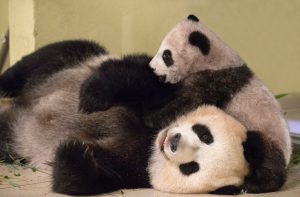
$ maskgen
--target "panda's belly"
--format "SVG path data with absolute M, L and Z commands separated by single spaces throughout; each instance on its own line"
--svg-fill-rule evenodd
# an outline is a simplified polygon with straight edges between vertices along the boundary
M 44 168 L 47 167 L 46 162 L 52 162 L 56 148 L 62 140 L 66 139 L 72 132 L 76 132 L 75 128 L 72 124 L 78 117 L 77 112 L 78 94 L 62 91 L 56 91 L 48 95 L 40 98 L 34 102 L 33 108 L 29 108 L 25 109 L 20 113 L 14 126 L 15 136 L 15 147 L 18 154 L 30 160 L 33 165 Z
M 278 144 L 278 148 L 282 151 L 285 157 L 286 162 L 288 162 L 290 158 L 291 152 L 291 142 L 289 134 L 289 130 L 286 122 L 283 117 L 282 112 L 278 103 L 272 95 L 270 91 L 260 82 L 260 80 L 254 77 L 247 86 L 237 93 L 226 107 L 225 111 L 240 121 L 246 126 L 248 130 L 255 130 L 261 132 L 266 137 L 273 140 Z

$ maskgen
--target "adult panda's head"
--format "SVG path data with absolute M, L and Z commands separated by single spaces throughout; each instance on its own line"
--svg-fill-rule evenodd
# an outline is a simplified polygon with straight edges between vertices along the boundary
M 203 106 L 188 114 L 180 118 L 159 133 L 156 139 L 148 166 L 148 170 L 150 177 L 150 181 L 153 187 L 162 191 L 176 193 L 206 193 L 211 192 L 226 186 L 241 186 L 249 170 L 248 164 L 244 157 L 244 152 L 242 143 L 246 140 L 246 128 L 239 122 L 218 108 L 211 106 Z
M 180 81 L 190 74 L 203 70 L 209 69 L 216 70 L 233 66 L 238 66 L 244 63 L 237 53 L 233 50 L 214 33 L 201 23 L 197 17 L 193 15 L 189 15 L 185 20 L 181 22 L 170 31 L 163 40 L 157 53 L 150 63 L 150 67 L 154 70 L 155 74 L 159 76 L 162 81 L 170 83 L 176 83 Z

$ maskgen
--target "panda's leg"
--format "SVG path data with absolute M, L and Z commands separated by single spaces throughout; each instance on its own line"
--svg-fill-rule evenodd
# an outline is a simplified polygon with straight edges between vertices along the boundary
M 13 130 L 12 130 L 10 125 L 12 122 L 11 114 L 8 112 L 1 112 L 0 115 L 0 161 L 11 162 L 15 161 L 14 160 L 19 158 L 13 149 Z
M 122 188 L 122 182 L 121 177 L 113 168 L 114 165 L 113 158 L 109 152 L 90 142 L 91 141 L 86 142 L 78 139 L 69 140 L 60 145 L 57 151 L 53 166 L 53 189 L 55 192 L 72 195 L 79 195 L 98 194 L 117 190 Z
M 246 159 L 250 164 L 250 173 L 245 179 L 244 190 L 249 193 L 257 193 L 270 192 L 278 190 L 282 187 L 286 180 L 287 172 L 286 163 L 282 151 L 277 147 L 275 143 L 270 140 L 266 140 L 259 132 L 251 131 L 247 131 L 247 141 L 243 144 L 244 148 L 244 154 Z
M 151 58 L 145 55 L 138 55 L 134 56 L 129 56 L 119 60 L 111 60 L 106 62 L 92 75 L 82 84 L 80 92 L 80 109 L 82 112 L 91 113 L 97 111 L 103 111 L 115 105 L 124 105 L 129 106 L 134 109 L 140 111 L 146 110 L 150 108 L 160 106 L 167 103 L 175 95 L 173 95 L 178 86 L 176 85 L 160 83 L 158 77 L 154 74 L 152 69 L 148 65 L 151 59 Z
M 19 61 L 11 67 L 4 72 L 0 77 L 0 97 L 15 97 L 20 95 L 25 87 L 27 88 L 31 88 L 40 83 L 47 78 L 53 74 L 67 68 L 80 65 L 83 61 L 88 60 L 90 57 L 97 56 L 108 53 L 102 47 L 95 43 L 90 41 L 75 40 L 73 41 L 65 41 L 52 44 L 45 46 L 34 52 L 24 57 Z

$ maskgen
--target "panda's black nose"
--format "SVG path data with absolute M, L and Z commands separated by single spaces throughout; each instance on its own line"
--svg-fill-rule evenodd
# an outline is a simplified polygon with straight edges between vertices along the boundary
M 166 79 L 166 75 L 163 75 L 159 76 L 159 82 L 164 83 Z
M 150 67 L 150 70 L 153 72 L 157 69 Z
M 181 135 L 182 134 L 178 133 L 176 134 L 170 138 L 170 148 L 172 152 L 175 152 L 177 150 L 181 136 Z

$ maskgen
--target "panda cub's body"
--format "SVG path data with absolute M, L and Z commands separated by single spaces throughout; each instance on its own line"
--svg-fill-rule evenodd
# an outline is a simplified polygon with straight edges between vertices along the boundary
M 180 132 L 190 131 L 192 127 L 198 123 L 205 127 L 205 134 L 210 140 L 210 145 L 204 143 L 200 140 L 204 135 L 190 134 L 191 142 L 185 141 L 185 147 L 193 147 L 190 151 L 192 157 L 185 157 L 184 154 L 178 154 L 176 162 L 163 160 L 159 155 L 161 150 L 156 146 L 151 147 L 157 133 L 154 129 L 147 127 L 140 118 L 153 109 L 159 109 L 174 97 L 174 92 L 179 87 L 168 84 L 160 84 L 148 65 L 151 58 L 142 55 L 128 56 L 121 58 L 111 57 L 105 50 L 95 43 L 86 41 L 67 41 L 49 45 L 27 56 L 0 76 L 0 91 L 2 96 L 11 97 L 12 101 L 9 106 L 0 109 L 0 160 L 11 161 L 18 158 L 23 158 L 32 165 L 41 168 L 53 167 L 53 190 L 60 193 L 71 194 L 96 194 L 126 188 L 154 187 L 163 191 L 186 193 L 195 192 L 212 192 L 221 193 L 238 191 L 248 170 L 247 163 L 243 157 L 242 144 L 245 140 L 245 129 L 238 122 L 231 119 L 221 111 L 211 107 L 199 108 L 196 113 L 203 111 L 203 115 L 196 118 L 194 114 L 186 116 L 173 125 L 183 126 Z M 88 104 L 95 104 L 97 109 L 99 100 L 93 100 L 94 96 L 109 96 L 109 94 L 99 94 L 97 86 L 89 86 L 94 80 L 107 82 L 111 85 L 119 83 L 110 79 L 110 75 L 102 75 L 95 70 L 115 69 L 113 76 L 120 75 L 119 81 L 129 67 L 139 70 L 138 74 L 145 77 L 139 84 L 143 87 L 147 87 L 150 91 L 151 95 L 141 92 L 139 97 L 127 100 L 131 106 L 117 106 L 106 110 L 88 114 L 79 111 L 79 103 L 83 111 L 90 111 L 94 108 L 82 108 L 86 103 L 79 97 L 90 96 Z M 176 184 L 180 184 L 176 178 L 177 174 L 184 181 L 192 179 L 194 183 L 192 188 L 187 185 L 183 188 L 172 184 L 164 186 L 157 176 L 158 165 L 174 166 L 169 174 L 176 180 Z M 224 143 L 232 154 L 221 157 L 230 162 L 225 166 L 218 166 L 205 164 L 212 159 L 205 157 L 198 158 L 198 153 L 205 154 L 204 149 L 213 154 L 222 153 L 222 149 L 213 147 Z M 234 143 L 228 143 L 227 139 L 231 135 L 219 138 L 218 129 L 228 132 L 237 132 L 241 134 L 233 137 Z M 179 153 L 183 150 L 180 144 L 182 140 L 178 140 L 174 145 Z M 207 186 L 205 181 L 212 180 L 211 176 L 217 179 L 213 185 Z M 213 116 L 225 119 L 213 121 Z M 102 103 L 102 107 L 108 108 L 110 104 Z M 154 154 L 149 165 L 149 157 Z M 239 169 L 235 171 L 226 171 L 229 169 Z M 108 93 L 115 90 L 109 88 Z M 228 127 L 223 128 L 227 121 Z M 85 94 L 86 89 L 90 94 Z M 215 174 L 211 175 L 212 170 Z
M 204 104 L 214 105 L 223 109 L 242 123 L 248 130 L 252 130 L 255 134 L 248 136 L 245 146 L 245 156 L 250 165 L 250 172 L 245 181 L 243 189 L 251 193 L 268 192 L 278 190 L 284 183 L 286 179 L 287 169 L 291 153 L 291 143 L 288 127 L 278 103 L 271 93 L 254 74 L 236 52 L 232 49 L 217 36 L 200 22 L 197 17 L 190 15 L 187 19 L 181 22 L 170 31 L 164 39 L 157 53 L 150 63 L 150 67 L 163 83 L 176 85 L 175 97 L 163 107 L 154 109 L 149 113 L 144 114 L 143 118 L 147 125 L 153 128 L 161 129 L 169 125 L 172 121 Z M 132 67 L 127 67 L 121 78 L 114 73 L 114 69 L 98 69 L 97 73 L 103 75 L 110 75 L 113 80 L 117 78 L 119 83 L 110 84 L 109 82 L 99 80 L 94 74 L 81 90 L 86 93 L 81 95 L 81 108 L 85 111 L 90 112 L 107 109 L 109 106 L 124 105 L 132 106 L 131 98 L 143 98 L 139 105 L 133 107 L 138 109 L 146 103 L 156 99 L 148 95 L 155 95 L 155 91 L 144 84 L 138 83 L 144 80 L 146 76 L 136 74 L 142 68 Z M 88 88 L 90 86 L 97 86 L 102 96 L 92 95 Z M 92 100 L 97 98 L 100 103 L 94 104 Z M 107 91 L 108 87 L 113 87 L 114 91 Z

